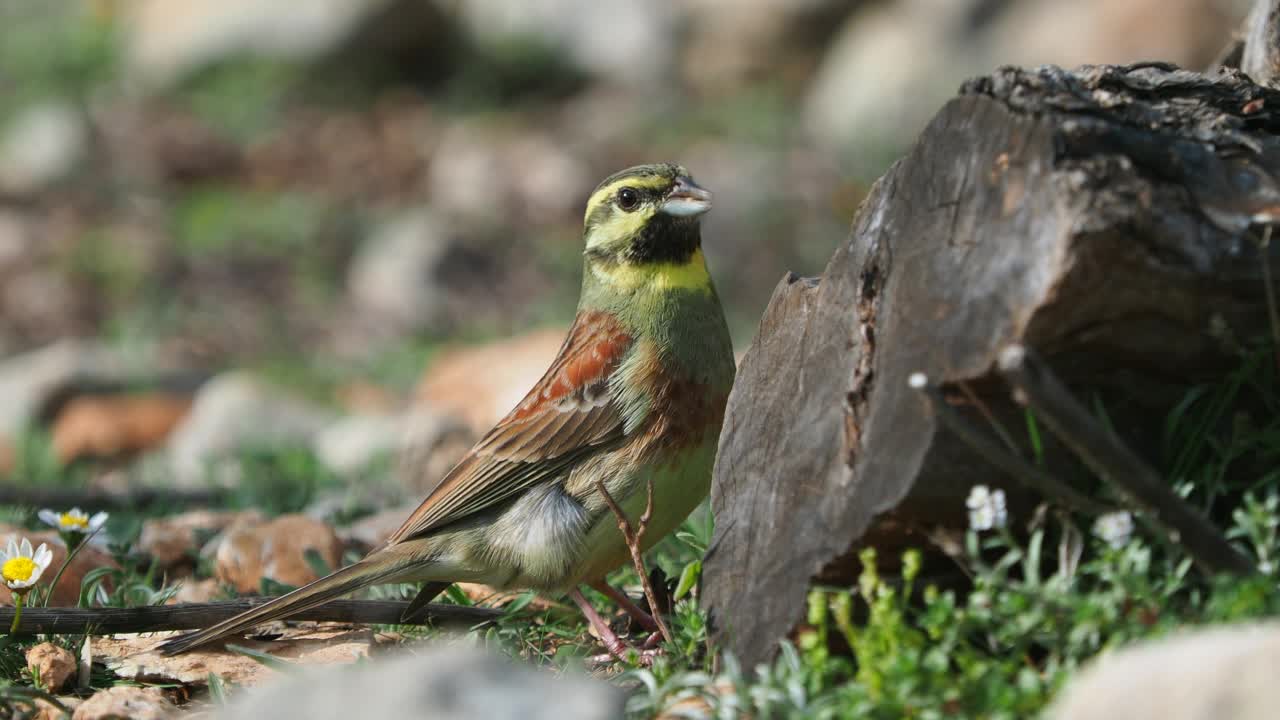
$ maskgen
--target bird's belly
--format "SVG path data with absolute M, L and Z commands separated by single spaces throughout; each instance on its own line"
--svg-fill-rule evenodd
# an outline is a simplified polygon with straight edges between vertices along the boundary
M 625 498 L 615 496 L 634 528 L 646 505 L 648 480 L 653 480 L 653 512 L 642 539 L 642 549 L 647 550 L 676 529 L 706 497 L 709 491 L 715 446 L 711 441 L 681 451 L 660 464 L 637 467 L 629 484 L 631 491 Z M 598 580 L 629 561 L 630 554 L 618 527 L 615 514 L 606 508 L 603 513 L 597 514 L 585 537 L 584 554 L 570 585 Z
M 713 439 L 664 456 L 662 463 L 638 462 L 624 450 L 583 467 L 566 483 L 552 482 L 532 489 L 500 514 L 484 531 L 485 539 L 469 548 L 484 555 L 461 564 L 487 568 L 482 581 L 499 588 L 528 588 L 552 594 L 566 591 L 581 583 L 598 580 L 630 559 L 613 511 L 606 506 L 595 487 L 595 477 L 604 478 L 612 496 L 620 504 L 634 527 L 645 508 L 647 482 L 652 477 L 654 489 L 654 508 L 641 545 L 646 550 L 679 526 L 708 493 L 715 447 Z

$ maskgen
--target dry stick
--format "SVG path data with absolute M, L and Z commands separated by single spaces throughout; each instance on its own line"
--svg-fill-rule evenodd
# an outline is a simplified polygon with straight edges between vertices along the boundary
M 1116 509 L 1092 499 L 1002 447 L 966 419 L 948 403 L 937 386 L 931 385 L 922 373 L 914 373 L 909 380 L 911 387 L 919 391 L 929 399 L 936 416 L 943 426 L 990 463 L 1030 488 L 1044 496 L 1054 499 L 1070 509 L 1092 515 L 1099 515 L 1111 512 Z
M 225 501 L 228 493 L 222 490 L 210 489 L 183 490 L 168 488 L 142 488 L 122 493 L 110 493 L 97 490 L 66 488 L 46 488 L 0 483 L 0 505 L 21 505 L 39 507 L 80 507 L 90 511 L 132 509 L 160 504 L 168 505 L 199 506 L 215 505 Z
M 1012 436 L 987 405 L 976 393 L 967 382 L 960 381 L 956 383 L 966 398 L 983 416 L 989 425 L 1001 439 L 1009 452 L 1016 455 L 1019 451 L 1019 446 Z M 934 402 L 944 400 L 939 393 Z M 958 413 L 952 413 L 956 419 L 963 420 Z
M 1015 389 L 1015 399 L 1033 410 L 1066 445 L 1105 481 L 1111 484 L 1141 512 L 1164 530 L 1173 542 L 1181 544 L 1205 573 L 1229 572 L 1246 575 L 1254 571 L 1252 562 L 1234 549 L 1212 523 L 1174 493 L 1164 480 L 1113 433 L 1097 422 L 1036 355 L 1022 345 L 1013 345 L 1002 351 L 999 360 L 1000 371 Z
M 70 634 L 106 634 L 201 629 L 268 602 L 274 598 L 243 598 L 229 601 L 126 608 L 103 607 L 99 608 L 24 608 L 18 628 L 23 633 Z M 426 615 L 411 622 L 401 622 L 401 615 L 410 603 L 403 601 L 337 600 L 292 616 L 297 620 L 345 622 L 359 624 L 424 624 L 431 619 L 475 622 L 493 619 L 501 615 L 501 611 L 493 609 L 439 604 L 428 604 Z M 14 607 L 0 607 L 0 625 L 8 625 L 13 619 Z
M 1263 277 L 1268 313 L 1277 365 L 1280 366 L 1280 313 L 1277 309 L 1274 285 L 1271 274 L 1270 261 L 1268 255 L 1272 232 L 1272 226 L 1268 225 L 1264 228 L 1262 238 L 1259 242 Z
M 596 478 L 596 484 L 605 501 L 616 517 L 619 529 L 629 550 L 644 592 L 650 607 L 651 614 L 658 626 L 660 632 L 666 643 L 673 643 L 673 635 L 663 619 L 656 597 L 644 565 L 640 544 L 648 524 L 652 516 L 654 493 L 653 479 L 650 477 L 647 484 L 647 496 L 645 509 L 637 522 L 637 527 L 634 531 L 623 510 L 610 494 L 600 478 Z

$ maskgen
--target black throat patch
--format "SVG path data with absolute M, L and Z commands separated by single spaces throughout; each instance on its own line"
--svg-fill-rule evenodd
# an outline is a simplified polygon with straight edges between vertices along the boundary
M 624 261 L 631 264 L 687 264 L 700 246 L 700 230 L 698 220 L 690 218 L 677 218 L 658 212 L 645 225 L 637 236 L 631 240 L 623 254 Z

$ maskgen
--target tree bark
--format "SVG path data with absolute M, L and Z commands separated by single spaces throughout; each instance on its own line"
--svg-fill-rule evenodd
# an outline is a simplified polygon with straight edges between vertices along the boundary
M 985 428 L 988 415 L 1021 432 L 1025 420 L 995 370 L 1000 349 L 1017 342 L 1038 351 L 1071 388 L 1085 388 L 1105 401 L 1114 424 L 1140 452 L 1159 431 L 1159 421 L 1193 383 L 1239 365 L 1242 344 L 1265 333 L 1268 325 L 1259 246 L 1250 226 L 1274 221 L 1280 211 L 1279 94 L 1230 69 L 1213 78 L 1161 64 L 1030 70 L 1006 68 L 966 84 L 925 129 L 912 151 L 875 184 L 820 280 L 787 275 L 778 286 L 743 362 L 727 410 L 711 492 L 717 531 L 705 562 L 704 599 L 716 638 L 748 665 L 767 658 L 802 615 L 805 595 L 814 576 L 849 580 L 849 548 L 870 542 L 886 548 L 925 544 L 926 530 L 964 527 L 966 493 L 976 482 L 1008 487 L 1015 517 L 1038 499 L 1010 482 L 950 433 L 940 433 L 928 400 L 908 387 L 908 376 L 920 371 L 949 392 L 954 407 Z M 1061 445 L 1046 437 L 1047 464 L 1084 488 L 1095 482 Z

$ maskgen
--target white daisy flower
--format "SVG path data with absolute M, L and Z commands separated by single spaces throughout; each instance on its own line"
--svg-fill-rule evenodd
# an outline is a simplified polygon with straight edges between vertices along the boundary
M 1119 511 L 1101 515 L 1096 520 L 1093 527 L 1093 532 L 1111 547 L 1117 549 L 1127 544 L 1133 532 L 1134 526 L 1132 515 L 1126 511 Z
M 24 537 L 19 544 L 11 536 L 6 550 L 0 552 L 0 574 L 6 586 L 16 594 L 25 594 L 38 580 L 52 562 L 53 554 L 44 542 L 33 551 L 30 541 Z
M 991 490 L 985 485 L 975 485 L 966 499 L 966 504 L 969 514 L 969 523 L 971 529 L 979 532 L 999 528 L 1005 527 L 1008 519 L 1005 492 L 1000 489 Z
M 107 512 L 99 512 L 91 517 L 76 507 L 65 513 L 58 513 L 49 509 L 42 509 L 37 514 L 40 520 L 53 527 L 61 533 L 75 533 L 87 535 L 99 531 L 109 516 Z

